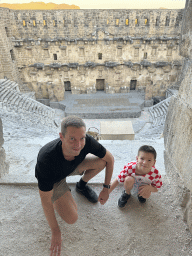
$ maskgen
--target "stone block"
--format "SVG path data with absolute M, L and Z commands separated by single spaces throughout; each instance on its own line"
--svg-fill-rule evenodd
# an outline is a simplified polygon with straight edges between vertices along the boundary
M 2 148 L 0 148 L 0 177 L 5 174 L 8 173 L 9 169 L 9 164 L 5 161 L 6 157 L 5 150 Z
M 71 89 L 73 95 L 74 94 L 81 94 L 81 90 L 82 89 L 78 88 L 75 87 Z
M 115 89 L 112 87 L 110 86 L 105 89 L 106 93 L 111 94 L 115 93 Z
M 100 130 L 101 140 L 134 140 L 134 136 L 135 136 L 131 121 L 101 121 L 100 124 Z
M 96 93 L 96 89 L 93 87 L 88 87 L 87 90 L 87 94 L 91 94 Z
M 58 102 L 50 102 L 50 107 L 56 109 L 60 109 L 64 111 L 65 111 L 66 106 L 62 104 L 61 104 Z
M 37 99 L 37 101 L 47 106 L 50 106 L 50 100 L 48 99 Z
M 144 106 L 147 107 L 149 107 L 153 106 L 153 99 L 149 100 L 145 100 Z
M 126 87 L 121 87 L 120 89 L 120 93 L 128 93 L 128 88 Z

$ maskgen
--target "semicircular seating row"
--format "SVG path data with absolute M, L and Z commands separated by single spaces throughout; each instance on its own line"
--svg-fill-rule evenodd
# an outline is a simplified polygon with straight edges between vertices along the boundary
M 27 114 L 27 115 L 31 114 L 34 116 L 33 121 L 33 122 L 37 123 L 39 122 L 43 124 L 47 124 L 49 126 L 55 125 L 54 124 L 55 111 L 49 107 L 31 98 L 26 96 L 20 92 L 18 84 L 16 82 L 5 79 L 0 79 L 0 109 L 1 107 L 9 111 L 13 111 L 19 113 Z
M 164 126 L 166 117 L 167 116 L 167 112 L 168 110 L 169 104 L 171 97 L 170 97 L 166 99 L 153 106 L 148 109 L 148 111 L 149 111 L 152 122 L 152 127 Z

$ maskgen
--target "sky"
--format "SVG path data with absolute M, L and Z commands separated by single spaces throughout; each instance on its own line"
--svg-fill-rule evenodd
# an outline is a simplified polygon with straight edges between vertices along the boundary
M 185 4 L 186 0 L 0 0 L 0 3 L 7 3 L 11 4 L 20 3 L 39 2 L 49 3 L 50 2 L 60 4 L 67 4 L 72 5 L 72 4 L 76 5 L 80 7 L 80 9 L 158 9 L 162 7 L 169 9 L 181 9 L 185 8 Z

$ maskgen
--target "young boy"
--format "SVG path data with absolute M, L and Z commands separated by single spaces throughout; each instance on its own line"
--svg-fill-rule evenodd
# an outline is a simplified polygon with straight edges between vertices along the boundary
M 149 198 L 152 192 L 157 192 L 162 185 L 162 181 L 161 176 L 157 169 L 155 168 L 156 156 L 157 155 L 155 149 L 151 146 L 145 145 L 140 147 L 138 151 L 138 155 L 135 162 L 131 162 L 124 166 L 124 169 L 120 173 L 116 179 L 112 182 L 111 187 L 109 192 L 111 193 L 114 188 L 120 183 L 124 183 L 124 190 L 121 196 L 118 201 L 118 206 L 122 208 L 125 206 L 132 193 L 132 194 L 136 193 L 140 202 L 145 203 L 147 198 Z

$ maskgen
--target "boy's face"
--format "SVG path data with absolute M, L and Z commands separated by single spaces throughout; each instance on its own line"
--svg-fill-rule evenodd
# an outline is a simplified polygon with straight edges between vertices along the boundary
M 145 174 L 149 173 L 153 165 L 154 167 L 156 160 L 154 159 L 154 155 L 152 153 L 144 152 L 140 151 L 138 156 L 136 157 L 138 170 L 140 173 L 141 174 Z

